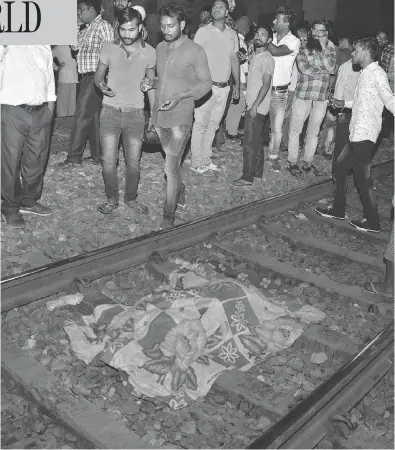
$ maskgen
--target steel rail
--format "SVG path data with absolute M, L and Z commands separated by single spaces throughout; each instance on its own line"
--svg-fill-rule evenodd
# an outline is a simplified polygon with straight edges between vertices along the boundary
M 91 279 L 97 279 L 145 262 L 153 251 L 164 252 L 176 251 L 196 244 L 205 240 L 214 232 L 220 232 L 225 233 L 254 223 L 261 215 L 272 216 L 288 210 L 302 201 L 315 201 L 332 190 L 332 180 L 329 178 L 310 186 L 297 189 L 291 192 L 242 205 L 195 221 L 185 223 L 170 229 L 152 233 L 118 243 L 74 257 L 52 263 L 14 275 L 6 277 L 1 281 L 1 308 L 2 312 L 21 306 L 62 291 L 68 288 L 75 277 L 87 277 Z M 387 175 L 393 173 L 393 160 L 376 164 L 372 168 L 372 176 L 376 178 L 381 175 Z
M 388 372 L 393 366 L 394 342 L 394 322 L 388 326 L 363 348 L 351 361 L 346 364 L 330 378 L 319 386 L 304 400 L 295 407 L 291 411 L 251 444 L 248 448 L 253 449 L 275 449 L 279 448 L 298 449 L 312 449 L 325 437 L 331 424 L 331 419 L 335 413 L 348 413 Z

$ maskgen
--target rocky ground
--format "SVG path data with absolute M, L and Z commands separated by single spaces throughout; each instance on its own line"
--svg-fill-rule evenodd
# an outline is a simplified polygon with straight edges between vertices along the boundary
M 69 143 L 70 124 L 63 121 L 55 125 L 51 147 L 51 153 L 45 180 L 42 202 L 53 209 L 53 215 L 46 217 L 27 215 L 27 229 L 12 229 L 3 223 L 1 231 L 2 255 L 2 277 L 14 274 L 52 262 L 73 256 L 117 242 L 132 238 L 157 230 L 161 222 L 164 191 L 163 158 L 160 152 L 144 152 L 141 161 L 141 180 L 139 190 L 139 200 L 149 208 L 149 215 L 136 215 L 123 205 L 121 192 L 121 205 L 111 216 L 105 216 L 96 210 L 97 205 L 105 200 L 103 181 L 100 167 L 86 163 L 80 168 L 60 168 L 57 164 L 65 159 Z M 239 177 L 242 164 L 242 149 L 239 142 L 227 141 L 223 152 L 217 153 L 217 161 L 222 170 L 218 175 L 211 179 L 198 175 L 189 169 L 189 154 L 183 165 L 182 176 L 187 188 L 187 197 L 188 209 L 179 217 L 183 220 L 195 219 L 256 200 L 280 194 L 321 180 L 330 174 L 330 162 L 317 155 L 314 163 L 323 172 L 323 178 L 305 174 L 299 178 L 294 178 L 285 170 L 280 173 L 273 172 L 266 163 L 263 182 L 257 183 L 250 189 L 230 187 L 227 183 Z M 392 158 L 393 150 L 393 140 L 386 140 L 375 157 L 375 162 Z M 123 156 L 121 154 L 119 171 L 120 187 L 123 190 L 124 164 Z M 282 166 L 286 168 L 286 153 L 282 153 Z M 89 156 L 88 148 L 85 156 Z

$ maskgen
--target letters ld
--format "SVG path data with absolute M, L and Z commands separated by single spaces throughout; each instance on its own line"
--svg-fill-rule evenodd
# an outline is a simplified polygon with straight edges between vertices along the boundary
M 22 1 L 25 5 L 24 17 L 22 18 L 21 23 L 19 30 L 12 30 L 12 21 L 13 15 L 18 14 L 18 13 L 13 6 L 16 2 L 14 1 L 0 1 L 0 33 L 6 32 L 9 33 L 31 33 L 37 31 L 40 26 L 41 22 L 41 12 L 40 8 L 36 2 L 32 1 Z M 36 11 L 37 19 L 35 28 L 31 30 L 29 27 L 30 25 L 30 7 L 35 7 Z

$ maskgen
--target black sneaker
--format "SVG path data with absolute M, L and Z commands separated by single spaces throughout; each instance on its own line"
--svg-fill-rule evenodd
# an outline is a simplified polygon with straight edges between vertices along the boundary
M 294 165 L 288 165 L 290 166 L 286 169 L 294 176 L 298 176 L 302 174 L 302 172 L 298 165 L 296 164 L 292 164 Z
M 345 218 L 345 216 L 342 217 L 334 213 L 333 208 L 331 207 L 315 207 L 315 212 L 324 217 L 337 219 L 342 220 L 346 219 Z
M 315 166 L 311 164 L 312 165 L 304 165 L 302 168 L 305 173 L 309 174 L 311 171 L 314 175 L 315 176 L 321 176 L 322 174 Z
M 26 213 L 33 214 L 41 216 L 48 216 L 52 214 L 52 210 L 48 207 L 41 204 L 37 202 L 34 203 L 34 204 L 27 206 L 20 205 L 20 212 L 22 213 Z
M 26 223 L 21 214 L 19 212 L 17 213 L 9 214 L 5 214 L 3 213 L 2 215 L 8 224 L 9 225 L 14 228 L 24 228 L 26 227 Z
M 376 229 L 370 228 L 368 225 L 367 219 L 363 218 L 365 219 L 359 220 L 350 220 L 349 223 L 352 226 L 361 231 L 372 232 L 376 233 L 380 232 L 380 227 Z

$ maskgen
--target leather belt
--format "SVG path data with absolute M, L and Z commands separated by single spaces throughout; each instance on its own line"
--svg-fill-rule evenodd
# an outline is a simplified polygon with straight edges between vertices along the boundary
M 30 112 L 38 110 L 47 105 L 47 103 L 44 103 L 40 105 L 32 105 L 24 104 L 16 105 L 20 108 L 23 109 L 27 112 Z
M 217 87 L 221 88 L 225 88 L 225 87 L 229 86 L 229 82 L 228 81 L 226 82 L 218 82 L 212 81 L 212 84 Z
M 287 91 L 289 85 L 285 85 L 281 86 L 272 86 L 272 90 L 277 91 Z
M 95 74 L 95 72 L 89 72 L 81 74 L 82 77 L 89 76 L 94 76 Z

